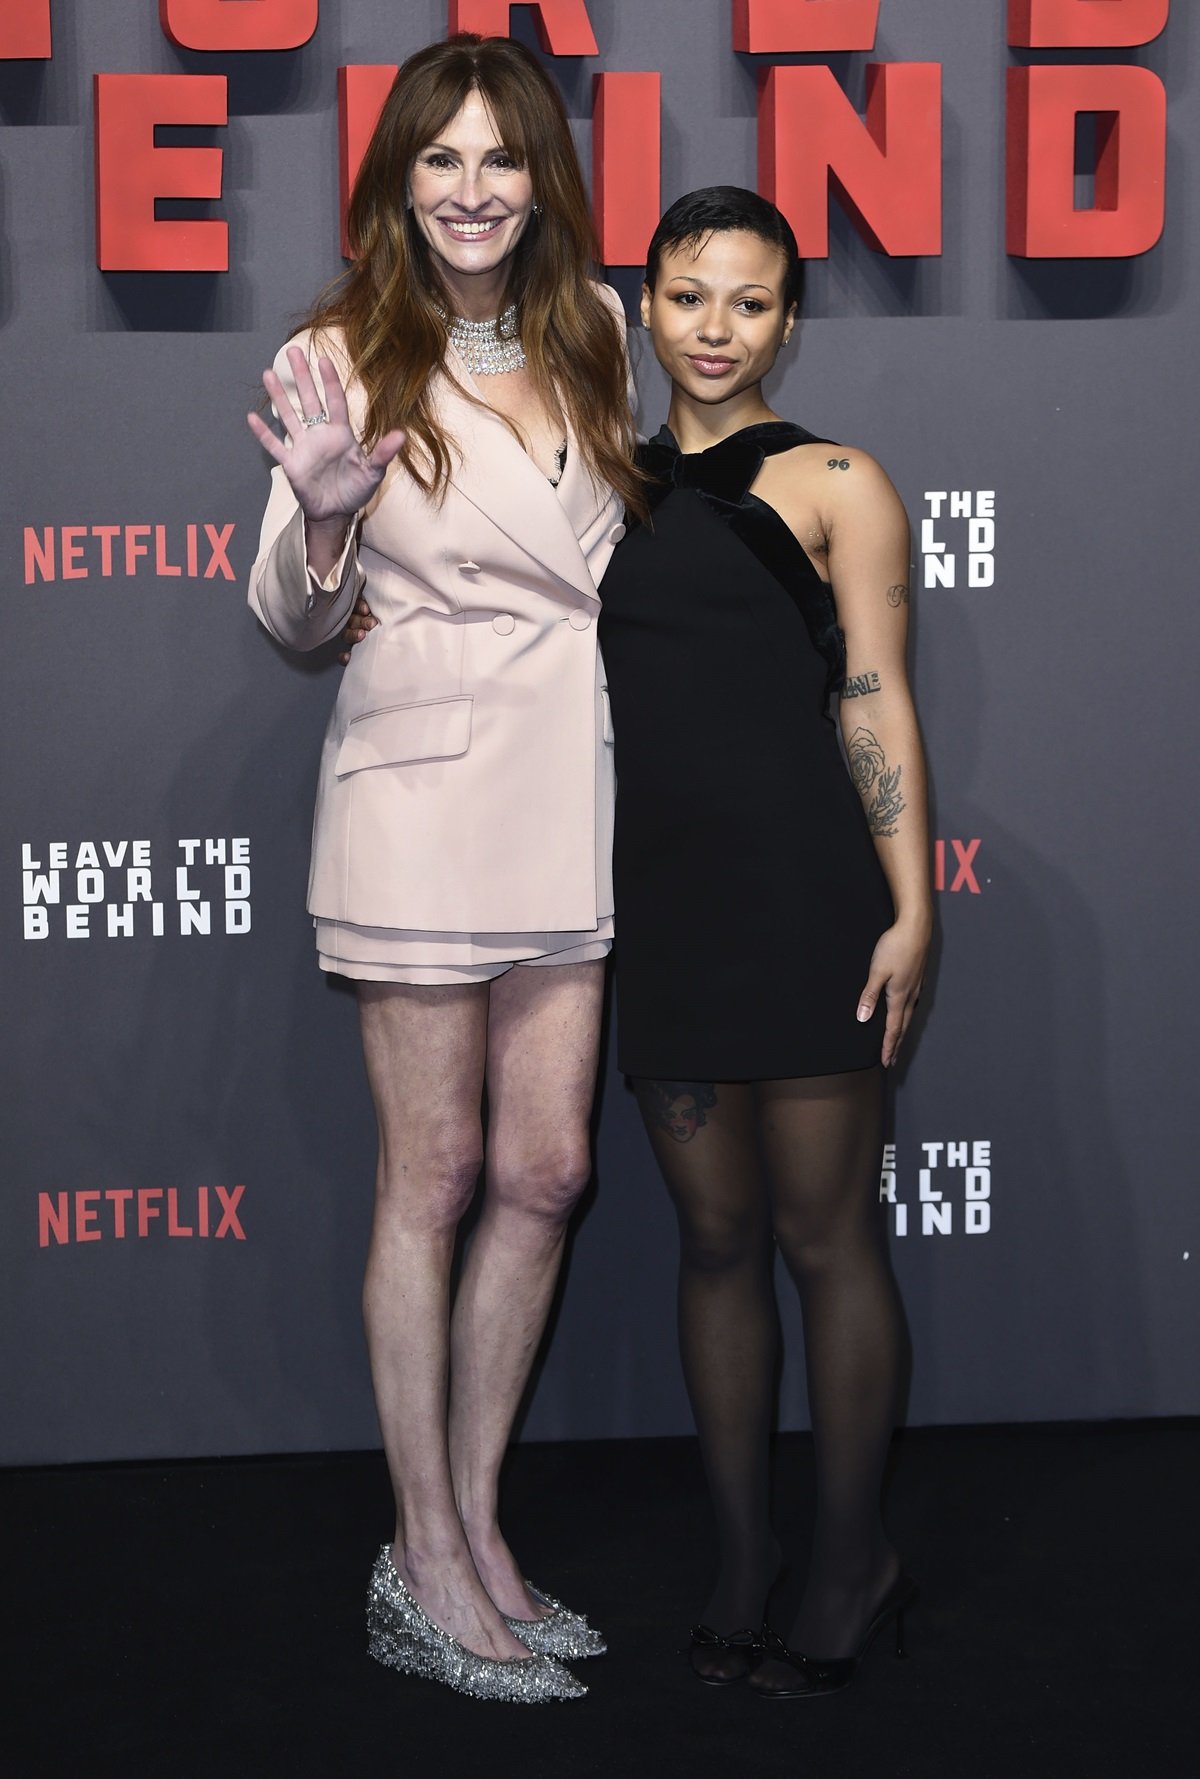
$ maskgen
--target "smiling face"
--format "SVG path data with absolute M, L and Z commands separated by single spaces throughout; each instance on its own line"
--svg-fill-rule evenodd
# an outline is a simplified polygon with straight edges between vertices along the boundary
M 699 241 L 663 249 L 659 257 L 654 291 L 643 287 L 642 321 L 650 329 L 656 355 L 678 390 L 703 406 L 720 403 L 756 388 L 770 369 L 794 325 L 795 306 L 786 309 L 782 295 L 787 263 L 780 248 L 745 230 L 709 233 Z
M 511 257 L 532 216 L 533 180 L 500 142 L 491 116 L 480 94 L 473 90 L 456 116 L 440 131 L 437 140 L 420 149 L 410 171 L 408 189 L 414 221 L 431 249 L 436 270 L 456 310 L 469 320 L 494 317 L 509 274 Z

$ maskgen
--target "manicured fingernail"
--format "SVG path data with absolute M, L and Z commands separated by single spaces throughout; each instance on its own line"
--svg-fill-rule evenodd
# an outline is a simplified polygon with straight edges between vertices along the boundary
M 857 1018 L 859 1022 L 866 1022 L 872 1017 L 872 1008 L 868 1005 L 862 1004 L 858 1007 L 857 1014 Z

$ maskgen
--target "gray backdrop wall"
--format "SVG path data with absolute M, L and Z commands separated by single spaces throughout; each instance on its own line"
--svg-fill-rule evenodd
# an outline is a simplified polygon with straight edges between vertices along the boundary
M 4 348 L 3 617 L 4 1146 L 0 1459 L 15 1462 L 357 1447 L 376 1441 L 357 1306 L 375 1146 L 351 996 L 317 974 L 303 896 L 317 748 L 339 669 L 275 650 L 244 605 L 267 474 L 241 417 L 290 319 L 337 268 L 337 67 L 396 60 L 447 29 L 446 0 L 323 0 L 313 41 L 286 55 L 198 54 L 167 41 L 154 0 L 82 0 L 55 8 L 53 60 L 0 63 L 0 309 Z M 1199 1409 L 1192 1075 L 1195 766 L 1190 744 L 1197 605 L 1187 515 L 1195 510 L 1195 319 L 1200 269 L 1190 186 L 1196 119 L 1196 17 L 1182 4 L 1146 49 L 1048 54 L 1042 61 L 1136 61 L 1160 74 L 1170 99 L 1167 224 L 1161 244 L 1133 261 L 1031 261 L 1005 257 L 1003 215 L 1005 69 L 1035 59 L 1006 48 L 1003 4 L 884 0 L 875 58 L 944 64 L 945 244 L 941 258 L 890 261 L 869 249 L 834 207 L 830 259 L 813 267 L 801 344 L 770 394 L 780 412 L 880 455 L 908 502 L 916 543 L 957 555 L 955 587 L 914 555 L 915 677 L 931 757 L 941 890 L 938 974 L 898 1086 L 883 1179 L 915 1348 L 910 1419 L 931 1422 L 1175 1414 Z M 673 1345 L 674 1227 L 624 1084 L 609 1064 L 602 1084 L 595 1185 L 576 1229 L 553 1337 L 523 1428 L 529 1438 L 684 1432 L 690 1424 Z M 224 146 L 229 273 L 99 273 L 94 257 L 91 77 L 96 72 L 225 72 L 230 124 L 191 137 Z M 732 51 L 729 0 L 590 0 L 600 58 L 556 62 L 587 163 L 595 68 L 662 71 L 664 201 L 705 182 L 755 183 L 755 57 Z M 798 1320 L 787 1291 L 783 1424 L 805 1424 Z M 979 493 L 994 495 L 991 585 L 966 584 Z M 641 352 L 642 425 L 665 415 L 663 378 Z M 866 55 L 824 57 L 860 103 Z M 515 9 L 513 31 L 535 43 L 529 8 Z M 632 312 L 638 276 L 614 271 Z

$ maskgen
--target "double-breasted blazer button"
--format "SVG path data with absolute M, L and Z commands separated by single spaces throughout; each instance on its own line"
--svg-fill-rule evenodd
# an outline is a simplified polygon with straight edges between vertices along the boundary
M 580 608 L 575 608 L 570 612 L 568 620 L 571 627 L 577 631 L 585 631 L 590 628 L 592 621 L 591 615 L 586 611 Z
M 472 575 L 480 573 L 480 565 L 472 561 L 465 561 L 458 565 L 459 571 L 465 574 Z
M 615 545 L 621 541 L 626 535 L 626 526 L 622 523 L 618 523 L 612 528 L 608 534 L 608 541 Z
M 492 627 L 494 632 L 499 635 L 510 635 L 515 628 L 515 619 L 513 615 L 508 613 L 497 613 L 492 620 Z

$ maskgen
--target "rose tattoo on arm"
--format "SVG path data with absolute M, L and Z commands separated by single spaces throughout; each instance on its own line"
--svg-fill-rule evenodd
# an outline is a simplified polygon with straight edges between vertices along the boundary
M 864 804 L 871 833 L 879 837 L 891 837 L 898 831 L 898 819 L 905 806 L 900 787 L 902 767 L 889 768 L 881 745 L 872 731 L 860 726 L 853 733 L 846 745 L 852 779 Z

